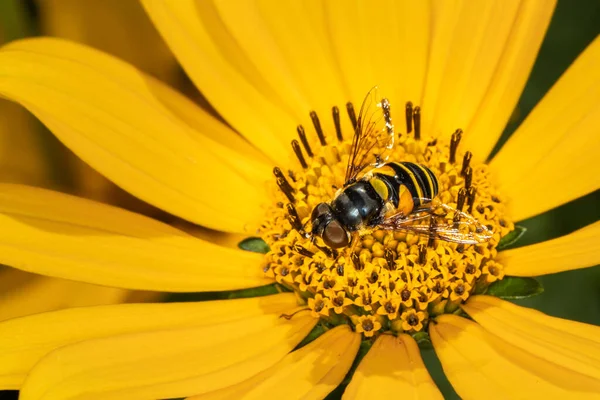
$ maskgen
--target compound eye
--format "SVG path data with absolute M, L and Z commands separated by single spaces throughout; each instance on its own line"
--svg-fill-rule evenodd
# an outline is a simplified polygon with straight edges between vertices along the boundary
M 349 236 L 347 232 L 341 224 L 337 220 L 333 220 L 326 226 L 322 234 L 322 238 L 326 245 L 332 248 L 339 248 L 347 246 L 349 243 Z
M 323 215 L 329 214 L 331 213 L 331 209 L 329 205 L 325 203 L 319 203 L 313 210 L 311 216 L 311 221 L 314 221 L 313 222 L 319 217 Z

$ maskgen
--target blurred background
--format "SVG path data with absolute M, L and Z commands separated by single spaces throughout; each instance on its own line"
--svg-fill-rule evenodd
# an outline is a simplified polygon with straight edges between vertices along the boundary
M 175 87 L 204 106 L 209 107 L 186 76 L 147 18 L 137 0 L 0 0 L 0 44 L 25 37 L 44 35 L 61 37 L 83 43 L 119 57 Z M 0 181 L 28 184 L 62 191 L 120 206 L 165 220 L 168 216 L 125 193 L 79 160 L 24 109 L 0 98 Z M 575 58 L 600 32 L 600 0 L 559 0 L 551 25 L 525 90 L 496 149 L 505 141 Z M 166 300 L 168 295 L 99 287 L 29 274 L 0 266 L 0 320 L 73 306 Z M 546 291 L 541 295 L 516 302 L 558 317 L 600 325 L 600 265 L 592 268 L 540 277 Z M 531 244 L 566 234 L 600 219 L 600 192 L 596 192 L 544 214 L 524 221 L 527 232 L 517 246 Z M 440 365 L 432 350 L 424 350 L 424 358 L 435 379 L 447 398 L 458 398 L 442 374 Z M 16 392 L 0 392 L 0 400 L 16 398 Z M 341 387 L 330 398 L 340 397 Z M 194 300 L 193 295 L 184 300 Z

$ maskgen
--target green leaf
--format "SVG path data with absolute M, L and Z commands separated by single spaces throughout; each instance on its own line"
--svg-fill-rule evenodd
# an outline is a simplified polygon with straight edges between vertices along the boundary
M 294 351 L 299 349 L 303 347 L 313 341 L 319 337 L 329 329 L 322 324 L 323 323 L 318 323 L 304 339 L 298 344 L 294 350 Z
M 228 292 L 227 299 L 237 299 L 253 297 L 258 297 L 276 294 L 281 292 L 277 289 L 277 284 L 272 284 L 264 286 L 259 287 L 237 290 Z
M 266 242 L 264 242 L 261 238 L 257 237 L 251 237 L 241 241 L 238 245 L 241 249 L 248 251 L 257 252 L 257 253 L 266 254 L 270 249 Z
M 431 349 L 433 348 L 429 334 L 426 332 L 423 331 L 415 333 L 412 336 L 415 340 L 419 346 L 421 350 Z
M 540 282 L 533 278 L 527 277 L 514 277 L 508 276 L 491 284 L 488 288 L 485 294 L 494 296 L 505 299 L 522 299 L 538 295 L 543 293 L 544 289 Z
M 503 250 L 510 246 L 514 245 L 527 231 L 526 227 L 515 225 L 515 229 L 500 239 L 500 241 L 497 247 L 497 250 Z

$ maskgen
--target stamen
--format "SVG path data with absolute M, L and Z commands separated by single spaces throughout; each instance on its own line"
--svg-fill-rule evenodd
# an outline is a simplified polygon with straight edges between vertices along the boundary
M 460 211 L 463 209 L 467 194 L 467 189 L 463 187 L 459 189 L 457 199 L 457 210 Z
M 356 130 L 356 129 L 358 125 L 356 114 L 352 103 L 350 102 L 349 101 L 346 105 L 347 112 L 352 124 L 354 130 Z
M 360 260 L 359 256 L 355 253 L 352 253 L 351 258 L 352 261 L 355 269 L 358 271 L 364 270 L 363 269 L 364 267 Z
M 383 98 L 381 102 L 381 106 L 383 110 L 384 119 L 386 124 L 386 130 L 388 134 L 392 134 L 393 135 L 394 133 L 390 110 L 390 105 L 388 99 Z
M 413 121 L 415 133 L 414 132 L 414 137 L 416 140 L 420 140 L 421 132 L 421 116 L 420 107 L 416 106 L 413 111 Z
M 424 245 L 426 244 L 420 244 L 418 248 L 419 252 L 419 256 L 418 260 L 419 264 L 424 265 L 426 261 L 427 249 L 428 248 Z
M 465 169 L 464 180 L 465 178 L 465 183 L 464 187 L 467 189 L 469 189 L 471 185 L 472 181 L 472 177 L 473 173 L 472 169 L 470 166 Z
M 304 234 L 303 226 L 299 217 L 296 209 L 293 204 L 289 203 L 286 206 L 286 207 L 288 214 L 288 218 L 293 228 L 294 229 L 298 232 L 302 234 Z
M 333 117 L 336 134 L 338 141 L 343 141 L 343 137 L 341 127 L 339 110 L 337 106 L 332 107 L 332 115 Z
M 412 127 L 413 109 L 413 105 L 410 101 L 406 103 L 405 115 L 406 125 L 406 130 L 407 134 L 412 132 Z
M 455 158 L 456 156 L 456 152 L 462 136 L 463 131 L 461 129 L 457 129 L 452 135 L 450 145 L 450 155 L 449 159 L 450 163 L 454 164 L 456 160 Z
M 477 191 L 477 190 L 475 186 L 471 186 L 468 190 L 467 196 L 468 212 L 468 213 L 472 213 L 472 211 L 474 204 Z
M 295 203 L 294 190 L 284 175 L 279 167 L 275 167 L 273 170 L 274 176 L 275 174 L 277 184 L 281 190 L 286 196 L 291 203 Z
M 384 253 L 384 256 L 386 260 L 387 265 L 387 269 L 391 271 L 396 269 L 395 267 L 395 263 L 394 261 L 396 256 L 395 255 L 393 251 L 389 249 L 386 249 Z
M 460 175 L 463 176 L 465 176 L 465 172 L 467 167 L 469 167 L 470 162 L 472 158 L 472 153 L 469 151 L 468 151 L 464 154 L 462 167 Z
M 306 151 L 309 157 L 313 157 L 313 153 L 311 148 L 309 144 L 308 143 L 306 136 L 305 131 L 302 125 L 298 125 L 297 130 L 300 140 Z
M 292 248 L 293 251 L 303 256 L 308 257 L 313 257 L 314 255 L 314 253 L 310 251 L 301 245 L 299 244 L 295 244 Z
M 435 241 L 435 233 L 437 222 L 435 218 L 437 217 L 433 216 L 430 218 L 429 237 L 427 247 L 432 248 L 434 247 Z
M 293 150 L 301 165 L 305 170 L 308 166 L 308 165 L 305 160 L 301 150 L 300 145 L 298 141 L 294 139 L 291 143 Z
M 317 133 L 321 146 L 326 146 L 327 144 L 319 119 L 315 111 L 311 111 L 310 113 L 310 117 L 313 123 L 315 130 Z

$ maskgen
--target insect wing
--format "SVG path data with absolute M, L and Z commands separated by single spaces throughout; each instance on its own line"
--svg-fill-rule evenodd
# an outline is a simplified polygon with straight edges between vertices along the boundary
M 380 99 L 378 93 L 377 86 L 370 90 L 362 104 L 357 121 L 353 141 L 351 146 L 345 178 L 345 183 L 355 180 L 358 174 L 368 166 L 376 167 L 386 162 L 393 148 L 394 142 L 394 129 L 391 118 L 389 101 L 386 99 Z
M 451 242 L 467 244 L 481 244 L 487 242 L 492 236 L 493 232 L 470 215 L 452 208 L 442 203 L 441 207 L 448 213 L 445 215 L 436 214 L 434 209 L 427 209 L 412 213 L 406 217 L 402 215 L 394 215 L 387 218 L 377 226 L 381 229 L 407 232 L 411 232 L 420 236 L 424 236 Z M 452 220 L 444 218 L 451 212 Z

